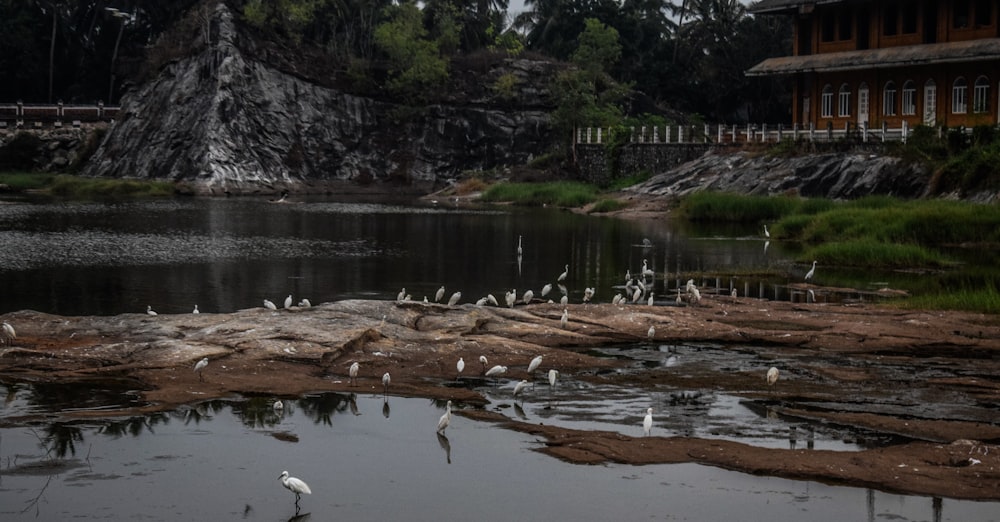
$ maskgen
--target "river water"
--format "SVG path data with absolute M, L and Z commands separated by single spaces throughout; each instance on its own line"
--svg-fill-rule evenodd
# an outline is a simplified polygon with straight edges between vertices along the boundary
M 654 466 L 577 466 L 537 454 L 539 440 L 455 416 L 444 440 L 432 430 L 444 406 L 434 401 L 372 395 L 283 398 L 283 412 L 273 411 L 274 398 L 245 398 L 194 404 L 177 411 L 128 419 L 68 421 L 63 413 L 80 410 L 99 412 L 139 399 L 128 389 L 36 385 L 0 380 L 6 396 L 0 415 L 0 513 L 4 519 L 64 520 L 72 517 L 159 520 L 287 520 L 297 515 L 293 497 L 276 479 L 283 469 L 307 481 L 314 491 L 300 502 L 300 519 L 525 520 L 616 520 L 635 517 L 658 520 L 988 520 L 1000 518 L 1000 504 L 926 498 L 748 475 L 691 464 Z M 548 209 L 455 208 L 444 202 L 419 206 L 390 201 L 364 202 L 323 199 L 277 204 L 261 199 L 184 199 L 115 203 L 38 203 L 16 200 L 0 203 L 0 277 L 0 313 L 24 309 L 67 315 L 143 313 L 148 305 L 160 313 L 225 312 L 260 306 L 264 298 L 280 303 L 288 295 L 314 303 L 351 298 L 393 299 L 402 287 L 415 299 L 432 298 L 439 287 L 462 292 L 462 303 L 511 289 L 539 291 L 569 265 L 564 291 L 578 303 L 586 286 L 596 288 L 595 300 L 607 302 L 622 286 L 626 270 L 637 273 L 644 259 L 657 274 L 657 300 L 668 300 L 682 273 L 701 271 L 733 274 L 698 283 L 771 298 L 794 298 L 782 276 L 751 280 L 739 275 L 768 269 L 797 278 L 809 267 L 793 262 L 799 246 L 760 239 L 755 224 L 721 230 L 698 230 L 664 220 L 635 222 L 589 217 Z M 890 441 L 864 441 L 855 433 L 824 426 L 791 438 L 792 426 L 726 395 L 646 397 L 627 389 L 586 389 L 583 383 L 567 381 L 573 400 L 533 389 L 522 402 L 509 401 L 509 383 L 495 389 L 482 382 L 482 393 L 507 415 L 583 429 L 609 429 L 638 436 L 642 410 L 652 400 L 674 404 L 672 416 L 658 419 L 653 434 L 730 438 L 763 446 L 850 450 Z M 667 366 L 684 360 L 686 347 L 666 347 L 658 353 L 615 347 L 616 356 Z M 865 274 L 854 283 L 860 288 L 893 275 Z M 817 282 L 838 273 L 820 267 Z M 516 256 L 519 236 L 524 255 Z

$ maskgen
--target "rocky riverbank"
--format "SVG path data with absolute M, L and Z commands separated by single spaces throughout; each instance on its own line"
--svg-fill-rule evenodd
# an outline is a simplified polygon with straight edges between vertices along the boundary
M 708 295 L 698 306 L 614 306 L 610 304 L 570 304 L 567 328 L 560 328 L 561 306 L 542 303 L 506 308 L 367 301 L 345 301 L 289 310 L 247 309 L 230 314 L 126 315 L 110 317 L 58 317 L 24 310 L 1 317 L 18 328 L 18 338 L 0 352 L 0 377 L 30 383 L 125 380 L 141 391 L 143 405 L 123 411 L 77 412 L 64 415 L 131 415 L 234 394 L 298 395 L 317 391 L 381 390 L 381 374 L 393 375 L 389 394 L 449 398 L 466 406 L 458 413 L 546 437 L 546 453 L 574 462 L 695 462 L 754 473 L 876 487 L 884 490 L 962 498 L 1000 499 L 1000 430 L 994 411 L 1000 395 L 1000 321 L 996 317 L 954 312 L 901 311 L 870 305 L 797 304 Z M 471 378 L 481 373 L 478 357 L 510 367 L 505 379 L 527 379 L 526 365 L 535 355 L 545 355 L 544 369 L 557 368 L 565 379 L 656 389 L 703 389 L 735 394 L 768 406 L 778 414 L 890 434 L 911 441 L 890 447 L 853 452 L 765 449 L 735 442 L 674 436 L 637 439 L 615 433 L 585 432 L 519 422 L 484 408 L 488 401 L 472 388 L 447 386 L 455 380 L 455 360 L 465 358 Z M 587 354 L 592 347 L 642 343 L 659 344 L 714 342 L 760 359 L 760 365 L 738 369 L 712 364 L 692 364 L 677 372 L 663 367 L 622 370 L 628 363 Z M 771 389 L 764 384 L 763 374 L 772 363 L 782 366 L 782 379 Z M 357 388 L 350 384 L 346 370 L 353 361 L 361 366 Z M 210 358 L 202 383 L 192 366 L 203 357 Z

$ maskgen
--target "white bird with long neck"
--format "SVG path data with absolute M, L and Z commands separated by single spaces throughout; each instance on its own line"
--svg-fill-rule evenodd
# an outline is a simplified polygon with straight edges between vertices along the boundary
M 275 304 L 271 301 L 267 299 L 263 299 L 263 305 L 266 309 L 271 310 L 275 310 L 277 309 Z
M 442 434 L 449 425 L 450 424 L 451 414 L 452 401 L 448 400 L 446 407 L 446 411 L 440 418 L 437 425 L 437 433 Z
M 566 329 L 568 322 L 568 309 L 564 309 L 563 313 L 560 320 L 560 325 L 562 329 Z
M 295 503 L 297 507 L 301 494 L 311 494 L 311 490 L 305 482 L 295 477 L 290 477 L 288 471 L 283 471 L 279 477 L 284 487 L 296 495 L 296 499 Z
M 646 416 L 644 418 L 643 424 L 643 428 L 645 436 L 650 436 L 653 420 L 652 416 L 653 408 L 648 408 Z
M 569 266 L 568 263 L 565 267 L 564 272 L 561 273 L 557 278 L 557 282 L 561 282 L 565 280 L 568 276 L 568 270 Z
M 518 240 L 517 253 L 517 257 L 521 257 L 523 253 L 522 244 L 522 237 L 520 234 Z
M 436 291 L 435 296 L 435 302 L 440 302 L 443 297 L 445 293 L 445 288 L 446 287 L 442 286 Z
M 516 397 L 523 389 L 529 385 L 529 382 L 526 380 L 520 380 L 522 381 L 518 382 L 513 391 L 513 396 Z
M 203 371 L 207 366 L 210 360 L 206 357 L 197 362 L 194 367 L 194 371 L 199 374 L 199 380 L 203 382 Z
M 157 312 L 153 311 L 150 305 L 147 305 L 147 309 L 146 311 L 147 315 L 152 316 L 156 316 L 158 315 Z
M 548 373 L 548 379 L 550 386 L 550 387 L 554 387 L 556 384 L 558 377 L 559 373 L 558 371 L 554 369 L 550 369 Z
M 812 268 L 807 272 L 804 278 L 805 280 L 809 280 L 810 279 L 814 276 L 816 268 L 817 261 L 814 260 L 812 264 Z
M 283 305 L 284 303 L 284 308 L 287 309 L 291 308 L 291 307 L 293 303 L 292 295 L 290 293 L 285 299 Z
M 534 295 L 532 290 L 528 289 L 530 290 L 525 291 L 522 298 L 523 303 L 526 305 L 530 304 L 532 300 Z
M 529 363 L 527 370 L 530 375 L 535 372 L 542 362 L 543 358 L 541 354 L 532 359 Z
M 543 297 L 547 296 L 551 291 L 553 287 L 551 283 L 548 283 L 542 287 L 540 296 L 541 295 Z
M 764 224 L 763 227 L 764 232 L 764 236 L 767 238 L 770 238 L 770 233 L 768 229 L 766 224 Z
M 509 308 L 513 308 L 516 301 L 516 289 L 513 289 L 509 292 L 505 292 L 505 301 Z
M 385 372 L 382 378 L 382 382 L 384 389 L 384 394 L 387 395 L 388 388 L 391 381 L 391 378 L 389 372 Z
M 448 306 L 454 306 L 458 303 L 462 296 L 461 291 L 456 291 L 458 292 L 453 293 L 448 302 Z
M 488 366 L 488 361 L 485 355 L 481 355 L 479 358 L 479 362 L 481 363 L 483 373 L 485 373 L 486 369 L 487 364 Z

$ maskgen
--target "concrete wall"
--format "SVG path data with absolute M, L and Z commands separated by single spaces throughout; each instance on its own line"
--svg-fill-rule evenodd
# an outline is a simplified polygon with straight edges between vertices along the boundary
M 576 153 L 582 179 L 587 182 L 604 185 L 614 179 L 631 175 L 646 170 L 654 174 L 663 172 L 677 165 L 700 157 L 717 145 L 707 144 L 655 144 L 631 143 L 620 147 L 611 154 L 606 146 L 601 144 L 576 144 Z

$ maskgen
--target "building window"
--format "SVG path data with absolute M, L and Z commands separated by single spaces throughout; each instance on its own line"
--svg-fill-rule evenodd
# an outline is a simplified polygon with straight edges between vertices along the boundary
M 838 95 L 838 117 L 849 117 L 851 114 L 851 108 L 850 104 L 851 92 L 849 87 L 845 82 L 840 88 Z
M 886 36 L 893 36 L 897 34 L 899 13 L 899 8 L 897 2 L 888 2 L 883 13 L 883 34 Z
M 821 99 L 821 117 L 828 118 L 833 116 L 833 89 L 831 85 L 827 84 L 823 89 Z
M 918 2 L 903 2 L 901 10 L 902 34 L 913 34 L 917 32 L 918 8 Z
M 821 40 L 824 42 L 830 42 L 834 41 L 835 33 L 835 18 L 832 16 L 824 16 L 821 20 Z
M 965 114 L 967 111 L 967 82 L 963 77 L 959 77 L 953 82 L 952 101 L 952 113 L 957 114 Z
M 954 28 L 965 28 L 969 26 L 969 13 L 970 7 L 969 0 L 954 0 L 952 4 L 952 23 Z
M 852 40 L 852 22 L 853 18 L 851 9 L 847 8 L 842 8 L 839 14 L 838 27 L 838 39 L 842 41 Z
M 888 116 L 892 116 L 896 115 L 896 87 L 894 82 L 890 81 L 885 84 L 883 95 L 883 115 Z
M 869 106 L 869 89 L 866 83 L 862 83 L 859 87 L 858 94 L 858 118 L 859 124 L 868 122 Z
M 973 101 L 973 113 L 986 113 L 989 109 L 989 81 L 985 76 L 981 76 L 976 79 L 974 86 Z
M 902 85 L 901 102 L 901 111 L 903 115 L 911 116 L 916 114 L 916 99 L 915 95 L 916 93 L 915 84 L 912 80 L 908 80 Z
M 977 27 L 988 26 L 992 24 L 992 15 L 993 17 L 992 9 L 994 0 L 976 0 L 975 7 L 975 23 Z
M 937 103 L 936 84 L 933 79 L 929 79 L 925 84 L 924 91 L 924 125 L 933 126 L 936 124 L 936 110 Z

